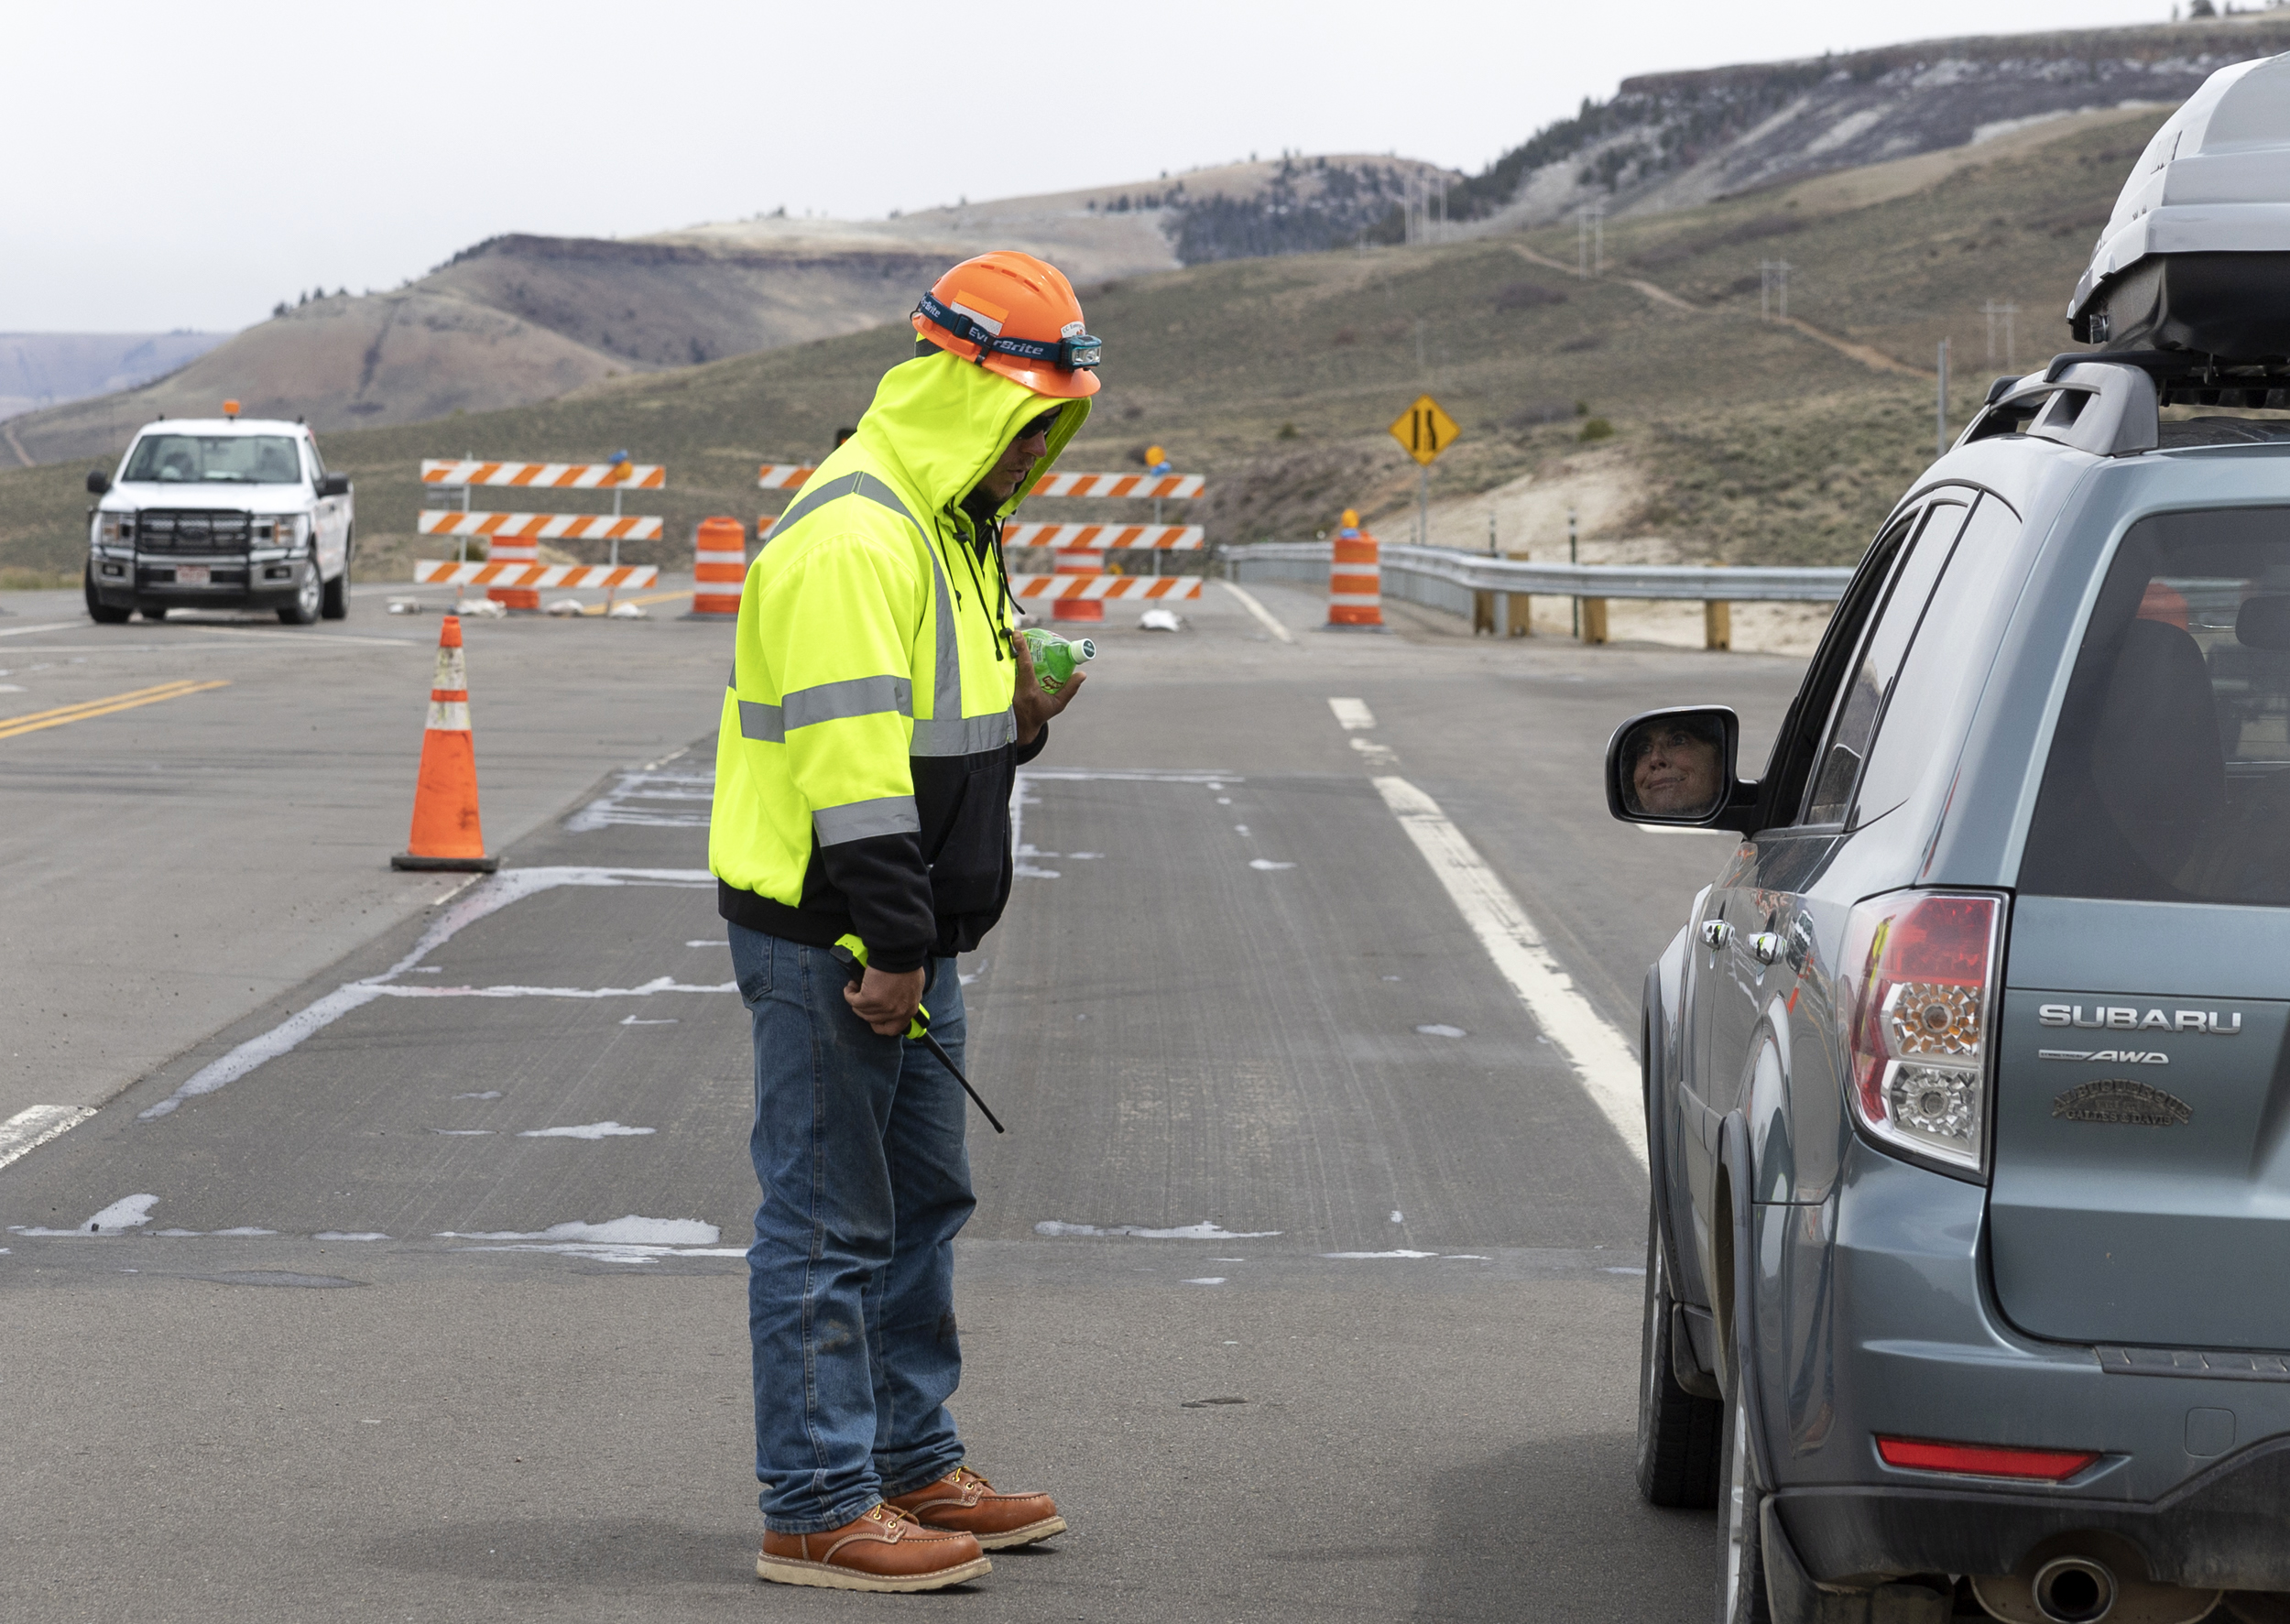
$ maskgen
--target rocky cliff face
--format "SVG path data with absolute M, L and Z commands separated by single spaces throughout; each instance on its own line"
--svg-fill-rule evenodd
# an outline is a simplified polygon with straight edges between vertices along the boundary
M 2035 123 L 2095 109 L 2182 101 L 2220 66 L 2290 49 L 2290 15 L 2279 13 L 2146 27 L 1937 40 L 1801 60 L 1627 79 L 1611 101 L 1584 104 L 1576 116 L 1548 126 L 1448 194 L 1449 216 L 1481 231 L 1549 223 L 1587 204 L 1603 204 L 1608 218 L 1685 207 L 1834 171 L 1981 142 Z

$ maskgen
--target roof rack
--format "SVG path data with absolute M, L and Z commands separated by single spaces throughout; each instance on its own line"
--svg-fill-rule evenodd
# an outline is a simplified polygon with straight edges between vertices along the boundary
M 2100 456 L 2127 455 L 2157 449 L 2162 441 L 2161 409 L 2172 405 L 2290 409 L 2290 362 L 2225 363 L 2211 355 L 2182 351 L 2141 350 L 2114 352 L 2078 352 L 2058 354 L 2041 373 L 1999 377 L 1991 385 L 1985 406 L 1968 427 L 1958 445 L 2015 432 L 2049 440 Z

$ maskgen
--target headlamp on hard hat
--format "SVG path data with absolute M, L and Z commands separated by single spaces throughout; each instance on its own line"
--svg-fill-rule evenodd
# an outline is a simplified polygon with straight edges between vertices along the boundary
M 1025 361 L 1047 364 L 1065 371 L 1095 368 L 1101 364 L 1102 341 L 1082 331 L 1080 322 L 1067 323 L 1064 332 L 1056 341 L 1027 339 L 1001 333 L 959 305 L 949 307 L 926 291 L 921 298 L 915 312 L 946 331 L 951 336 L 976 346 L 980 365 L 990 353 Z

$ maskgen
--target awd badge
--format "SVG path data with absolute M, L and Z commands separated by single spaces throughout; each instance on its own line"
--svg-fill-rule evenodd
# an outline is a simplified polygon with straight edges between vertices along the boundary
M 2131 1079 L 2101 1079 L 2072 1087 L 2055 1097 L 2051 1115 L 2056 1118 L 2086 1122 L 2165 1128 L 2184 1125 L 2191 1118 L 2192 1106 L 2165 1090 Z

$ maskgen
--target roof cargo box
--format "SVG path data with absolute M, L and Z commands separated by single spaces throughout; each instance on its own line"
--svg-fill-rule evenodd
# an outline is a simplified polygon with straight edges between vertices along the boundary
M 2160 128 L 2133 168 L 2068 309 L 2075 338 L 2112 349 L 2146 348 L 2202 353 L 2227 361 L 2253 362 L 2290 356 L 2290 54 L 2242 63 L 2219 71 Z

